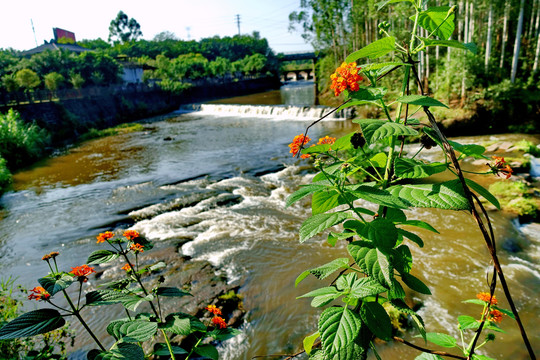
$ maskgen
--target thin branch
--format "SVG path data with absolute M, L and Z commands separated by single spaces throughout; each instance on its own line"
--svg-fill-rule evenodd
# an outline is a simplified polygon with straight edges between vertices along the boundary
M 394 336 L 393 338 L 394 340 L 402 343 L 413 348 L 421 351 L 427 353 L 458 359 L 467 360 L 467 358 L 463 356 L 451 354 L 443 351 L 438 351 L 427 349 L 411 343 L 401 338 Z

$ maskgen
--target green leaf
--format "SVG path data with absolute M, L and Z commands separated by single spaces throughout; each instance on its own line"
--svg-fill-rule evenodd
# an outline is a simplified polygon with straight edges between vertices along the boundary
M 465 179 L 467 185 L 473 190 L 483 197 L 492 204 L 498 209 L 500 210 L 500 204 L 496 197 L 489 192 L 489 191 L 479 184 L 469 179 Z
M 409 136 L 418 135 L 418 132 L 412 128 L 402 124 L 388 121 L 384 120 L 372 119 L 357 119 L 352 122 L 357 123 L 361 126 L 362 132 L 367 142 L 367 143 L 371 144 L 377 141 L 385 139 L 392 136 Z
M 496 360 L 492 358 L 484 355 L 481 355 L 473 354 L 473 360 Z
M 129 299 L 128 299 L 121 301 L 122 305 L 127 309 L 131 311 L 136 311 L 139 305 L 145 301 L 152 301 L 155 297 L 151 294 L 150 294 L 144 297 L 136 296 L 134 296 Z
M 405 245 L 401 245 L 395 249 L 394 254 L 394 266 L 401 274 L 405 273 L 409 273 L 412 268 L 413 259 L 409 248 Z
M 348 245 L 348 250 L 351 255 L 362 271 L 383 285 L 392 286 L 393 270 L 386 256 L 377 249 L 371 243 L 364 241 L 357 241 Z
M 392 299 L 391 302 L 392 306 L 404 313 L 410 315 L 413 320 L 413 323 L 425 341 L 427 341 L 426 336 L 426 332 L 424 322 L 422 318 L 413 310 L 409 308 L 405 302 L 401 299 Z
M 303 242 L 308 239 L 325 230 L 342 222 L 346 219 L 352 216 L 349 212 L 336 212 L 334 213 L 324 213 L 315 215 L 305 220 L 300 229 L 300 242 Z
M 403 273 L 402 275 L 402 279 L 405 284 L 411 289 L 423 294 L 431 295 L 431 292 L 427 286 L 419 279 L 412 275 L 408 273 Z
M 402 235 L 402 236 L 407 238 L 415 243 L 420 247 L 424 247 L 424 243 L 422 239 L 417 235 L 413 233 L 403 229 L 397 229 L 398 234 Z
M 310 355 L 313 347 L 313 345 L 316 339 L 320 337 L 320 335 L 318 331 L 306 337 L 305 337 L 303 341 L 303 346 L 306 353 L 306 354 Z
M 361 320 L 358 314 L 345 307 L 331 307 L 324 310 L 320 315 L 318 327 L 322 343 L 323 350 L 328 357 L 333 359 L 335 355 L 339 353 L 340 349 L 345 348 L 355 340 L 359 333 L 361 328 Z
M 377 302 L 363 302 L 360 312 L 360 315 L 363 321 L 373 333 L 374 335 L 383 340 L 389 341 L 391 337 L 392 333 L 392 328 L 391 321 L 388 315 L 382 305 Z
M 100 352 L 95 358 L 95 360 L 144 360 L 144 353 L 141 347 L 135 344 L 127 343 L 116 343 L 109 351 L 105 352 Z
M 401 97 L 397 99 L 398 102 L 416 105 L 423 106 L 445 107 L 448 108 L 448 106 L 437 100 L 427 96 L 417 95 L 407 95 Z
M 120 327 L 124 324 L 130 321 L 128 318 L 123 318 L 125 319 L 120 319 L 111 321 L 108 325 L 106 329 L 108 334 L 112 336 L 117 340 L 118 340 L 123 336 L 120 332 Z
M 394 196 L 389 192 L 385 190 L 380 189 L 366 185 L 359 185 L 361 186 L 356 186 L 354 191 L 348 192 L 357 199 L 362 199 L 380 205 L 392 208 L 404 209 L 408 208 L 407 204 L 398 197 Z
M 9 322 L 0 329 L 0 340 L 12 339 L 32 336 L 49 332 L 65 325 L 65 320 L 57 310 L 53 309 L 39 309 L 37 310 L 31 311 L 24 314 Z
M 340 290 L 339 292 L 335 287 L 331 286 L 330 287 L 326 287 L 314 290 L 308 293 L 296 298 L 314 297 L 311 303 L 311 307 L 318 307 L 326 305 L 335 300 L 343 294 Z
M 396 299 L 404 299 L 406 295 L 406 294 L 400 282 L 393 278 L 391 281 L 391 285 L 390 290 L 388 293 L 388 298 L 389 300 Z
M 383 56 L 394 50 L 395 50 L 395 37 L 385 37 L 369 44 L 363 48 L 354 52 L 347 56 L 345 62 L 349 63 L 352 62 L 356 62 L 358 59 L 363 58 L 375 59 Z
M 309 270 L 309 272 L 321 280 L 324 279 L 336 271 L 343 269 L 348 268 L 348 264 L 349 258 L 338 258 L 328 263 L 313 269 Z
M 445 360 L 444 358 L 438 355 L 434 354 L 426 353 L 422 353 L 422 354 L 418 356 L 413 360 Z
M 214 346 L 210 344 L 203 344 L 205 345 L 200 345 L 198 346 L 194 349 L 195 353 L 196 353 L 204 358 L 208 358 L 214 360 L 218 360 L 219 358 L 219 354 L 215 346 Z
M 352 132 L 350 133 L 339 138 L 338 138 L 332 146 L 332 150 L 339 151 L 347 150 L 351 148 L 352 148 L 351 140 L 352 136 L 357 132 Z M 339 170 L 341 163 L 337 163 L 339 164 L 336 164 L 335 170 Z M 328 172 L 331 167 L 324 169 Z
M 50 275 L 46 277 L 38 279 L 39 284 L 52 296 L 58 292 L 67 288 L 73 283 L 74 277 L 68 274 L 63 273 L 58 280 Z
M 312 209 L 312 214 L 314 215 L 326 212 L 342 204 L 340 200 L 341 196 L 337 190 L 329 189 L 323 189 L 325 190 L 318 191 L 313 194 L 311 203 Z
M 394 169 L 395 175 L 401 178 L 411 179 L 414 178 L 423 178 L 428 177 L 434 174 L 440 173 L 446 170 L 447 168 L 446 164 L 442 163 L 425 163 L 421 161 L 413 159 L 402 158 L 397 157 L 394 162 Z
M 193 296 L 193 295 L 186 291 L 179 289 L 175 287 L 158 287 L 156 291 L 156 295 L 161 296 L 174 297 Z
M 487 159 L 489 158 L 483 155 L 486 149 L 482 146 L 474 144 L 461 144 L 457 142 L 450 140 L 448 140 L 449 144 L 457 151 L 464 155 L 474 157 L 472 158 L 481 159 Z
M 352 284 L 351 289 L 350 295 L 351 297 L 359 299 L 379 294 L 388 290 L 378 282 L 368 277 L 365 278 L 361 278 L 357 280 Z
M 154 349 L 154 353 L 152 353 L 156 356 L 170 356 L 170 353 L 167 344 L 163 343 L 157 343 Z M 173 351 L 174 354 L 188 354 L 188 352 L 182 348 L 181 347 L 172 345 L 171 347 Z
M 173 333 L 178 335 L 182 335 L 186 336 L 197 331 L 204 332 L 206 331 L 206 327 L 200 320 L 193 316 L 188 314 L 182 313 L 172 313 L 167 316 L 164 324 L 159 324 L 159 328 L 165 331 Z
M 431 231 L 436 233 L 439 234 L 439 232 L 432 226 L 428 223 L 420 220 L 407 220 L 403 222 L 402 221 L 402 225 L 406 225 L 418 227 L 423 229 Z
M 462 330 L 471 329 L 475 330 L 479 328 L 480 323 L 473 317 L 464 315 L 460 315 L 462 316 L 458 316 L 458 320 L 459 328 Z
M 326 181 L 325 184 L 314 184 L 303 186 L 298 190 L 292 194 L 287 198 L 285 207 L 289 207 L 290 206 L 294 203 L 307 196 L 315 192 L 329 188 Z
M 430 342 L 440 346 L 450 348 L 455 347 L 457 346 L 457 342 L 455 338 L 446 334 L 440 333 L 427 333 L 426 336 L 427 340 Z
M 383 87 L 360 87 L 358 91 L 351 93 L 350 97 L 355 101 L 367 101 L 372 102 L 383 98 L 387 91 L 387 88 Z
M 453 12 L 449 14 L 451 8 L 447 6 L 441 6 L 437 7 L 431 7 L 426 10 L 419 13 L 418 16 L 418 24 L 430 33 L 434 32 L 436 36 L 443 40 L 448 40 L 454 31 L 454 23 L 455 15 Z M 414 16 L 412 18 L 414 21 Z
M 91 253 L 87 260 L 87 264 L 100 264 L 109 262 L 119 257 L 119 255 L 115 252 L 108 250 L 98 250 Z
M 132 320 L 134 321 L 129 321 L 121 325 L 118 331 L 122 336 L 122 338 L 126 337 L 130 338 L 130 342 L 143 342 L 153 337 L 156 333 L 158 328 L 158 324 L 156 322 L 152 322 L 140 320 Z
M 382 62 L 380 63 L 363 64 L 359 66 L 364 72 L 381 69 L 387 67 L 393 68 L 397 66 L 411 66 L 410 64 L 399 62 Z
M 515 316 L 512 311 L 507 310 L 507 309 L 500 308 L 496 306 L 493 306 L 491 307 L 500 311 L 514 320 L 515 320 Z
M 101 305 L 106 305 L 120 303 L 124 301 L 132 300 L 134 297 L 139 298 L 139 296 L 131 294 L 118 291 L 106 290 L 97 290 L 86 293 L 86 305 L 96 306 Z
M 419 37 L 420 40 L 424 42 L 425 46 L 439 46 L 456 48 L 464 50 L 470 51 L 474 54 L 476 54 L 478 49 L 476 44 L 471 42 L 472 43 L 463 43 L 459 41 L 455 40 L 438 40 L 430 39 Z
M 463 187 L 458 179 L 436 184 L 419 184 L 415 185 L 411 184 L 393 186 L 387 189 L 394 197 L 397 197 L 404 201 L 407 205 L 417 207 L 436 208 L 456 210 L 469 210 L 470 206 L 464 194 Z
M 464 303 L 471 303 L 483 306 L 487 304 L 488 303 L 484 301 L 479 299 L 470 299 L 462 301 Z
M 223 329 L 215 329 L 207 333 L 207 336 L 219 341 L 224 341 L 234 337 L 242 333 L 240 330 L 232 328 L 227 328 Z
M 387 154 L 384 152 L 380 152 L 370 158 L 370 163 L 374 166 L 380 168 L 385 168 L 387 163 L 387 158 L 388 160 Z

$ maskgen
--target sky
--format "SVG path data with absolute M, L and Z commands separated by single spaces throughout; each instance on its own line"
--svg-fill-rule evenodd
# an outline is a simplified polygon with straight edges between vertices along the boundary
M 107 41 L 109 24 L 121 10 L 140 24 L 144 39 L 151 40 L 157 34 L 163 31 L 173 32 L 181 40 L 196 40 L 217 35 L 221 37 L 238 35 L 237 16 L 240 15 L 240 33 L 249 34 L 259 30 L 261 37 L 268 39 L 271 48 L 276 52 L 295 52 L 312 51 L 311 45 L 304 42 L 299 31 L 289 32 L 288 14 L 299 10 L 300 0 L 155 0 L 151 1 L 131 0 L 56 0 L 52 1 L 34 0 L 0 0 L 0 48 L 13 48 L 17 50 L 28 50 L 39 45 L 54 38 L 52 28 L 55 27 L 74 32 L 77 40 L 102 38 Z M 35 38 L 32 29 L 32 21 L 35 31 Z

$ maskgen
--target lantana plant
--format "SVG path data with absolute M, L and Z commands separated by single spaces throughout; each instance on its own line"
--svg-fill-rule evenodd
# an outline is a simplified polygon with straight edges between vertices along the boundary
M 437 46 L 475 52 L 475 45 L 450 39 L 454 29 L 455 7 L 439 6 L 426 8 L 427 0 L 386 0 L 379 3 L 379 9 L 394 2 L 407 2 L 413 9 L 411 32 L 405 41 L 390 34 L 389 23 L 379 25 L 382 38 L 349 55 L 331 76 L 331 88 L 336 96 L 344 97 L 343 104 L 332 111 L 365 104 L 380 107 L 383 118 L 352 120 L 359 125 L 359 129 L 333 141 L 319 141 L 318 145 L 309 147 L 308 129 L 325 117 L 314 122 L 289 145 L 293 156 L 310 157 L 317 172 L 311 184 L 303 186 L 287 199 L 287 207 L 310 194 L 312 216 L 305 220 L 299 230 L 301 243 L 324 232 L 331 247 L 341 240 L 346 244 L 346 255 L 305 271 L 296 279 L 296 285 L 310 275 L 322 280 L 333 279 L 330 283 L 300 296 L 312 298 L 311 305 L 322 309 L 315 333 L 306 337 L 303 347 L 312 359 L 327 359 L 352 360 L 365 359 L 370 348 L 379 360 L 375 339 L 399 341 L 424 352 L 415 359 L 440 359 L 442 355 L 460 359 L 491 359 L 474 353 L 482 345 L 477 342 L 483 330 L 500 331 L 496 324 L 504 312 L 516 320 L 531 358 L 535 358 L 513 301 L 497 255 L 493 231 L 480 197 L 500 209 L 499 202 L 488 190 L 466 176 L 459 163 L 466 158 L 485 160 L 488 166 L 484 173 L 510 177 L 513 171 L 502 158 L 496 157 L 491 161 L 482 146 L 448 140 L 440 130 L 430 109 L 448 106 L 429 96 L 416 71 L 417 55 L 429 47 Z M 480 319 L 462 316 L 457 319 L 462 337 L 462 355 L 431 350 L 394 336 L 390 319 L 384 307 L 392 307 L 409 317 L 423 339 L 444 346 L 455 347 L 458 341 L 448 335 L 427 332 L 422 317 L 405 302 L 405 286 L 416 293 L 431 295 L 429 287 L 413 274 L 413 260 L 410 246 L 424 247 L 422 238 L 410 230 L 419 229 L 439 233 L 429 222 L 410 217 L 408 210 L 415 208 L 435 208 L 470 212 L 478 224 L 494 265 L 488 295 L 472 301 L 485 306 Z M 384 76 L 401 69 L 404 76 L 395 99 L 380 82 Z M 501 284 L 512 311 L 496 308 L 494 293 L 497 282 Z M 445 160 L 432 162 L 420 159 L 423 149 L 439 146 Z M 421 149 L 409 155 L 403 145 L 410 138 L 421 138 Z M 439 181 L 433 178 L 426 182 L 426 178 L 444 172 L 455 177 L 449 180 Z M 473 330 L 470 342 L 463 341 L 466 330 Z M 420 122 L 417 115 L 423 110 L 428 123 Z M 410 87 L 416 82 L 419 94 L 411 94 Z M 391 60 L 380 60 L 391 54 Z
M 153 248 L 153 244 L 134 230 L 126 230 L 120 237 L 112 232 L 101 233 L 97 238 L 97 244 L 107 244 L 110 248 L 95 251 L 88 257 L 87 264 L 74 267 L 68 272 L 60 270 L 57 261 L 60 254 L 56 252 L 47 253 L 42 259 L 47 262 L 50 270 L 49 274 L 37 280 L 40 285 L 30 290 L 29 300 L 35 300 L 51 306 L 28 312 L 11 321 L 0 329 L 0 340 L 34 336 L 40 334 L 44 334 L 64 326 L 66 317 L 72 316 L 76 317 L 100 349 L 90 350 L 87 355 L 88 360 L 121 359 L 143 360 L 153 356 L 169 356 L 174 359 L 178 356 L 184 360 L 194 356 L 218 360 L 219 354 L 211 341 L 222 341 L 237 335 L 240 331 L 228 327 L 220 309 L 214 305 L 210 305 L 205 308 L 214 317 L 206 321 L 182 312 L 163 314 L 161 303 L 164 298 L 192 296 L 182 288 L 163 286 L 164 277 L 160 275 L 151 287 L 149 276 L 166 267 L 164 262 L 143 266 L 139 262 L 141 254 Z M 105 329 L 111 337 L 112 346 L 105 347 L 83 316 L 85 307 L 120 304 L 125 308 L 126 318 L 112 320 Z M 122 267 L 124 278 L 100 285 L 98 290 L 84 291 L 85 283 L 96 270 L 90 266 L 112 262 L 120 258 L 126 263 Z M 183 347 L 175 345 L 171 340 L 176 335 L 194 338 L 194 344 Z M 73 297 L 66 291 L 69 286 L 78 283 L 77 295 Z M 63 306 L 61 301 L 55 299 L 56 294 L 62 294 L 68 306 Z M 137 311 L 141 304 L 147 304 L 150 312 Z

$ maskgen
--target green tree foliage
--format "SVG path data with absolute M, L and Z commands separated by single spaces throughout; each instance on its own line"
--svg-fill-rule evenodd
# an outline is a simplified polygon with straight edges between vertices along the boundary
M 111 21 L 109 28 L 109 36 L 108 40 L 113 42 L 117 42 L 126 43 L 137 39 L 142 36 L 140 25 L 135 19 L 129 17 L 121 10 L 117 15 L 117 17 Z
M 119 82 L 121 70 L 121 67 L 118 62 L 109 55 L 99 52 L 84 52 L 79 55 L 78 59 L 78 63 L 76 67 L 76 71 L 81 74 L 84 79 L 90 79 L 94 85 L 100 85 L 99 81 L 102 81 L 101 84 L 114 84 Z M 98 72 L 101 74 L 98 78 L 97 82 L 94 81 L 95 76 L 93 76 L 94 72 Z
M 81 41 L 78 41 L 78 45 L 79 45 L 86 48 L 94 50 L 106 50 L 111 48 L 111 47 L 110 43 L 109 43 L 104 40 L 100 38 L 93 40 L 91 40 L 85 39 Z
M 50 138 L 46 131 L 33 124 L 27 124 L 23 122 L 18 112 L 11 109 L 5 114 L 0 115 L 0 157 L 7 161 L 7 167 L 12 170 L 20 167 L 42 156 L 44 149 L 50 143 Z
M 2 77 L 2 85 L 4 89 L 8 92 L 15 92 L 19 89 L 19 85 L 16 79 L 14 74 L 7 74 Z
M 85 81 L 84 77 L 79 73 L 72 73 L 69 79 L 69 81 L 72 85 L 74 89 L 81 89 Z
M 15 74 L 15 78 L 20 87 L 26 88 L 24 89 L 26 90 L 31 90 L 38 86 L 41 82 L 37 73 L 29 69 L 21 69 Z
M 209 62 L 208 66 L 210 73 L 214 76 L 223 76 L 231 72 L 232 68 L 230 60 L 227 59 L 222 57 L 218 57 L 213 61 Z
M 65 79 L 62 75 L 56 72 L 51 72 L 53 73 L 46 74 L 44 77 L 44 82 L 47 89 L 52 92 L 56 91 Z

